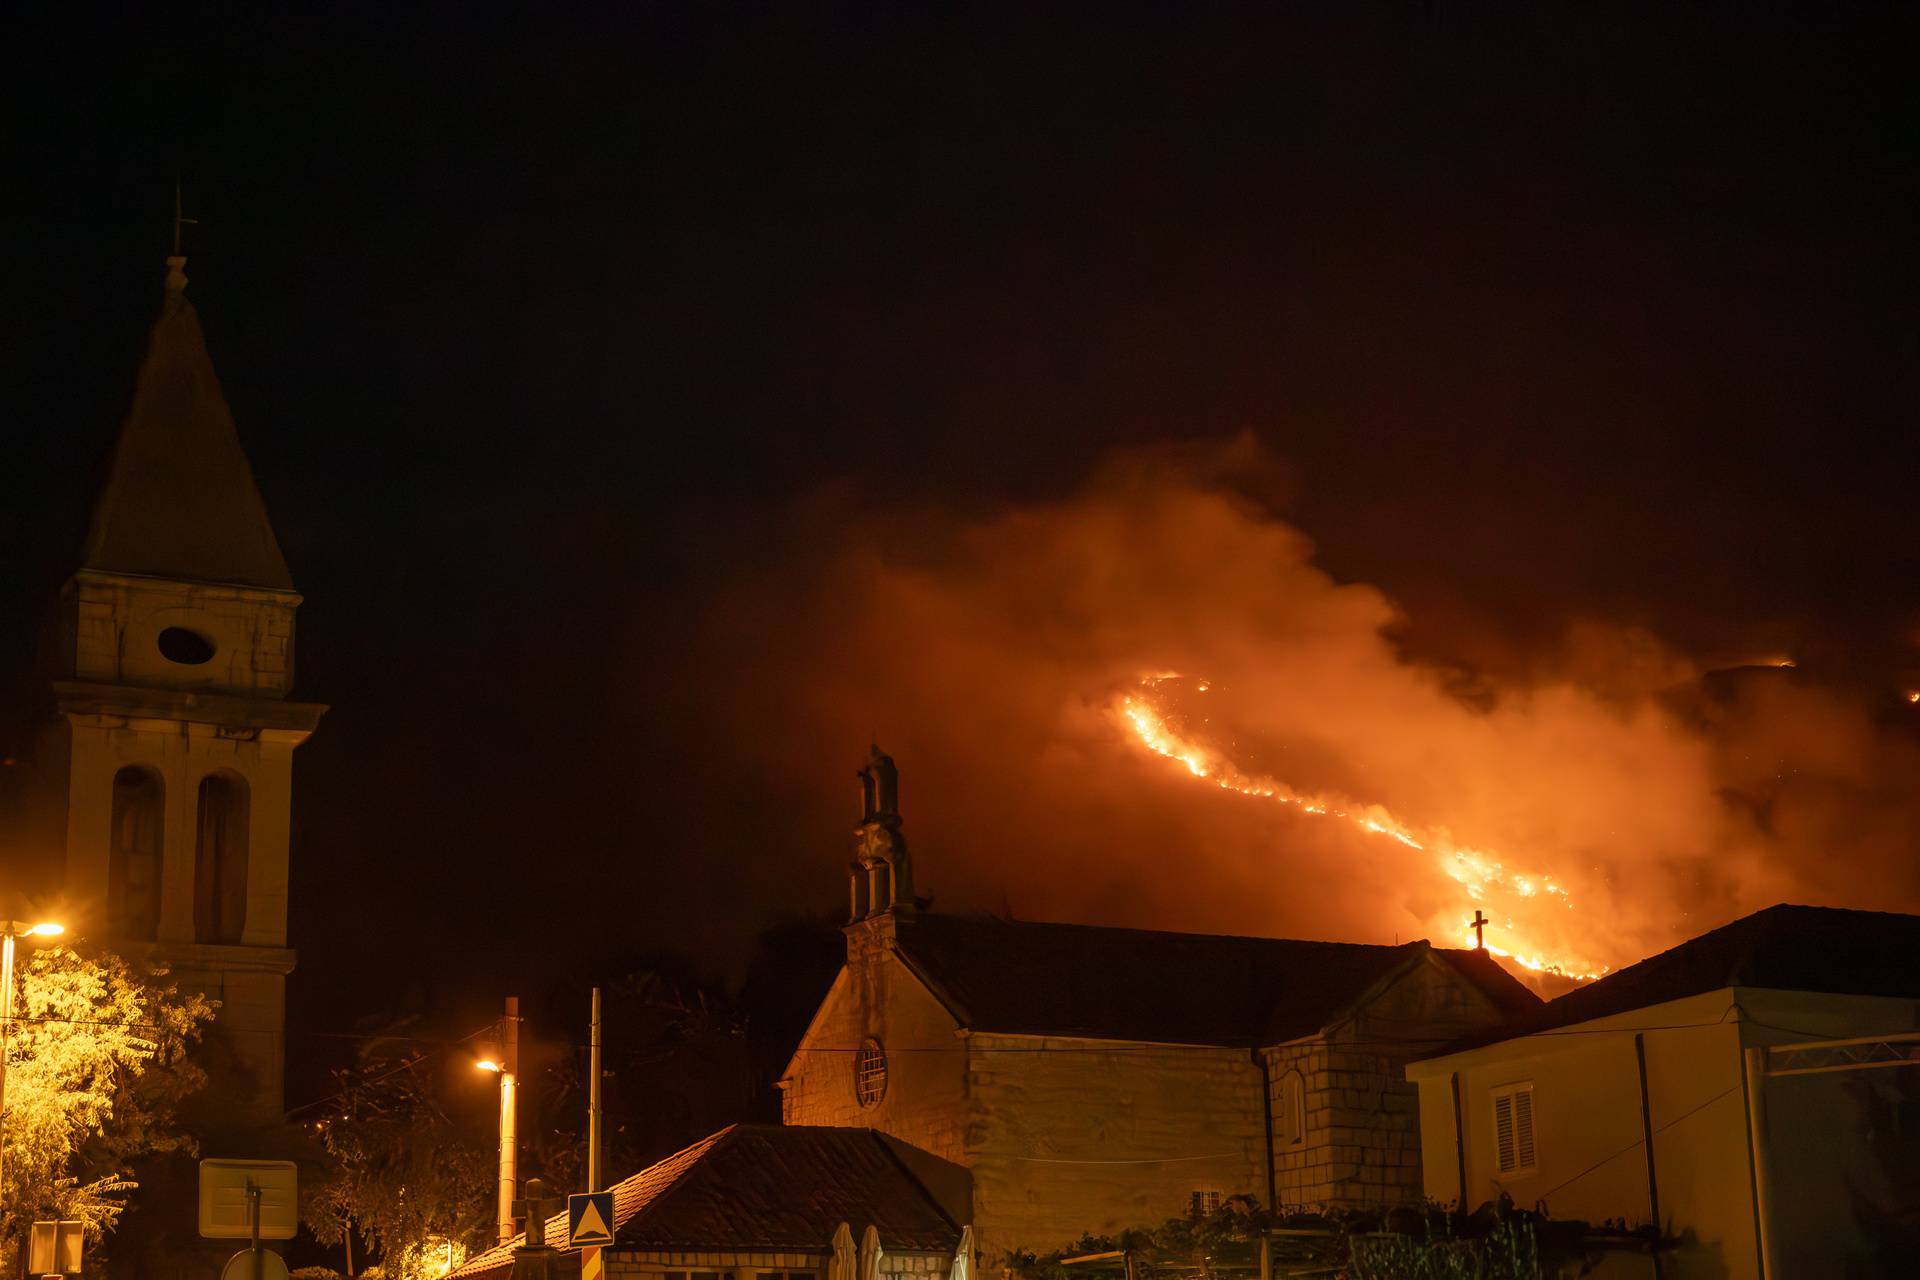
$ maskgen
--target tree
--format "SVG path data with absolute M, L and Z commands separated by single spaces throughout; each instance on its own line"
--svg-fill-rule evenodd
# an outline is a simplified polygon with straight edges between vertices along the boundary
M 321 1244 L 351 1246 L 356 1237 L 378 1256 L 389 1280 L 420 1280 L 441 1275 L 491 1239 L 495 1164 L 492 1150 L 450 1119 L 436 1099 L 426 1057 L 417 1055 L 395 1060 L 381 1059 L 334 1073 L 343 1088 L 316 1128 L 332 1170 L 304 1202 L 303 1217 Z
M 194 1142 L 177 1123 L 178 1104 L 204 1082 L 204 1074 L 186 1055 L 217 1007 L 200 994 L 177 991 L 161 968 L 137 969 L 122 957 L 58 947 L 30 951 L 19 964 L 7 1065 L 4 1169 L 5 1213 L 0 1222 L 0 1252 L 24 1237 L 27 1224 L 40 1219 L 79 1219 L 94 1244 L 115 1227 L 133 1189 L 132 1164 L 142 1156 L 168 1152 L 194 1153 Z

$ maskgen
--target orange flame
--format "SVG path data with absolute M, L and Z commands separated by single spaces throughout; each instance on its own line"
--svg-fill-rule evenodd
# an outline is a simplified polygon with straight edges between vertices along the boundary
M 1583 981 L 1600 977 L 1609 970 L 1586 957 L 1547 954 L 1527 941 L 1525 926 L 1514 919 L 1513 909 L 1544 906 L 1549 900 L 1564 910 L 1574 906 L 1566 890 L 1547 875 L 1510 873 L 1501 860 L 1486 853 L 1454 844 L 1441 833 L 1411 829 L 1378 805 L 1359 805 L 1333 797 L 1304 795 L 1272 777 L 1247 775 L 1221 754 L 1180 735 L 1145 694 L 1123 695 L 1117 710 L 1140 742 L 1152 752 L 1180 763 L 1195 778 L 1206 780 L 1225 790 L 1286 805 L 1305 814 L 1341 819 L 1370 833 L 1391 839 L 1414 851 L 1432 854 L 1443 872 L 1461 886 L 1471 906 L 1456 919 L 1445 915 L 1429 923 L 1444 934 L 1455 930 L 1463 945 L 1475 944 L 1471 912 L 1490 905 L 1505 908 L 1507 914 L 1493 922 L 1493 930 L 1509 944 L 1506 949 L 1487 941 L 1486 950 L 1535 972 L 1556 974 Z M 1179 678 L 1174 672 L 1143 677 L 1140 688 L 1150 691 L 1166 680 Z M 1204 693 L 1211 685 L 1201 680 L 1195 687 Z

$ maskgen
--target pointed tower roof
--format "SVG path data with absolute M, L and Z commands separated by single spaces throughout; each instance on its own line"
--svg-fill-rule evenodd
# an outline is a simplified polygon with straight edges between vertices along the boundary
M 138 371 L 132 402 L 114 450 L 108 477 L 95 509 L 81 567 L 100 571 L 291 590 L 293 584 L 208 352 L 197 313 L 185 295 L 184 257 L 170 257 L 165 298 Z

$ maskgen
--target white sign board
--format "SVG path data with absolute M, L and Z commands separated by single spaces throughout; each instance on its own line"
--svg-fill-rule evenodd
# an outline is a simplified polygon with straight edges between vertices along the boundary
M 252 1232 L 253 1190 L 257 1189 L 260 1239 L 292 1239 L 298 1228 L 297 1201 L 297 1166 L 291 1161 L 221 1159 L 203 1159 L 199 1165 L 199 1235 L 216 1239 L 250 1239 Z
M 29 1256 L 29 1272 L 35 1275 L 73 1275 L 82 1272 L 83 1224 L 79 1221 L 41 1221 L 31 1225 Z

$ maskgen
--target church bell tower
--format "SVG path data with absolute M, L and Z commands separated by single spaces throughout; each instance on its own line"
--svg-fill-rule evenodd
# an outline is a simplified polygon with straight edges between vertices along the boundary
M 850 923 L 898 909 L 918 910 L 913 891 L 911 865 L 899 811 L 898 772 L 893 759 L 873 744 L 866 765 L 857 773 L 861 781 L 863 817 L 854 832 L 855 856 L 850 865 Z
M 81 561 L 62 596 L 53 689 L 65 762 L 65 892 L 81 915 L 79 933 L 122 954 L 166 963 L 175 979 L 222 1002 L 212 1032 L 235 1079 L 216 1081 L 235 1121 L 277 1122 L 284 1102 L 285 983 L 295 958 L 287 937 L 289 832 L 294 749 L 312 733 L 325 707 L 291 700 L 297 595 L 186 293 L 185 258 L 174 256 Z

